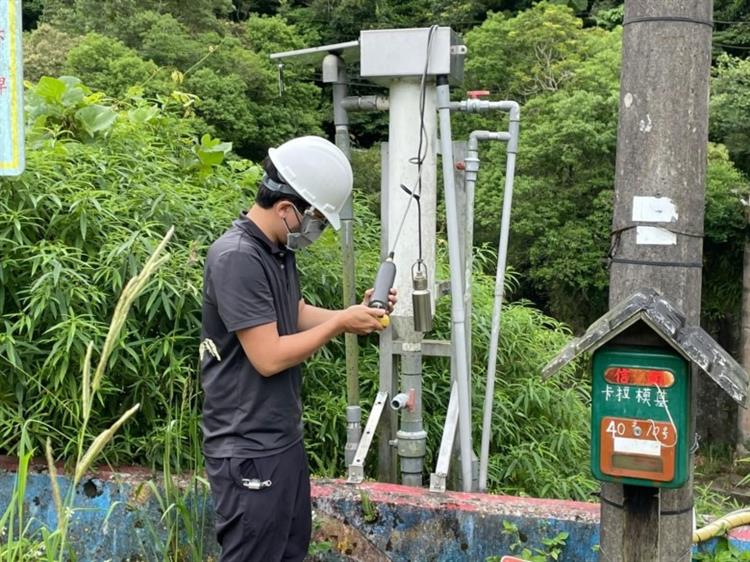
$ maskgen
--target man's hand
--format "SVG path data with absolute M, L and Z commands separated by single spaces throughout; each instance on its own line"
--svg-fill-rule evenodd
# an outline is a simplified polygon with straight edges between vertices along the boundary
M 395 288 L 391 288 L 389 294 L 389 309 L 386 314 L 391 314 L 393 311 L 398 300 L 397 295 L 397 291 Z M 370 300 L 375 288 L 371 288 L 365 291 L 363 302 L 362 300 L 362 305 L 369 306 Z
M 364 304 L 351 306 L 340 312 L 339 322 L 344 332 L 353 333 L 359 335 L 367 335 L 375 331 L 381 331 L 385 328 L 381 323 L 380 319 L 385 315 L 385 311 L 380 309 L 370 308 Z

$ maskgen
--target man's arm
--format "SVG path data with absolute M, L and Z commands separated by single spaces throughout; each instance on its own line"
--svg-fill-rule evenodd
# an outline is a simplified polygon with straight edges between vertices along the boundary
M 348 332 L 363 335 L 384 329 L 379 320 L 384 314 L 383 310 L 372 309 L 363 305 L 355 305 L 341 311 L 328 311 L 321 309 L 316 310 L 329 313 L 329 317 L 313 327 L 292 335 L 279 336 L 276 322 L 237 331 L 237 336 L 248 359 L 262 376 L 269 377 L 301 363 L 336 336 L 344 332 Z
M 341 311 L 322 308 L 305 303 L 304 299 L 300 299 L 298 310 L 298 330 L 305 331 L 315 327 L 337 316 Z

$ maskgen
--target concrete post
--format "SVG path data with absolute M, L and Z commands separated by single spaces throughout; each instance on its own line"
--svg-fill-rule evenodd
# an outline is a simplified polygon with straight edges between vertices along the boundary
M 700 310 L 703 220 L 707 152 L 708 88 L 711 58 L 712 0 L 626 0 L 625 9 L 610 285 L 610 307 L 643 287 L 653 287 L 682 309 L 691 323 L 699 324 Z M 693 494 L 692 469 L 688 483 L 680 489 L 658 491 L 648 488 L 603 484 L 601 499 L 601 561 L 613 562 L 689 562 L 691 549 Z M 692 427 L 695 423 L 695 398 L 694 394 Z M 693 441 L 693 430 L 683 438 Z
M 417 155 L 420 131 L 420 114 L 419 109 L 420 81 L 415 79 L 395 79 L 390 83 L 389 104 L 389 160 L 387 172 L 388 176 L 388 237 L 387 246 L 391 249 L 410 197 L 401 187 L 401 183 L 409 189 L 414 189 L 417 181 L 417 167 L 412 161 Z M 422 169 L 422 192 L 421 197 L 423 258 L 426 264 L 429 282 L 434 282 L 435 274 L 436 188 L 436 125 L 435 84 L 427 79 L 424 114 L 425 134 L 423 149 L 426 153 Z M 412 202 L 396 248 L 394 260 L 397 268 L 395 285 L 399 295 L 399 301 L 391 318 L 393 326 L 400 340 L 411 342 L 418 341 L 419 336 L 414 330 L 413 324 L 411 267 L 418 260 L 418 237 L 417 204 Z
M 410 196 L 401 188 L 402 184 L 412 191 L 418 190 L 418 168 L 416 162 L 422 133 L 422 154 L 423 158 L 420 195 L 422 255 L 430 284 L 435 280 L 436 195 L 436 145 L 437 127 L 434 83 L 428 80 L 425 84 L 423 131 L 420 119 L 420 80 L 406 78 L 393 80 L 390 84 L 389 101 L 389 144 L 387 198 L 387 249 L 393 250 L 397 271 L 394 285 L 398 291 L 399 301 L 391 317 L 392 328 L 405 347 L 414 346 L 413 353 L 403 353 L 401 361 L 403 375 L 401 393 L 413 389 L 420 395 L 412 410 L 401 409 L 401 429 L 398 433 L 398 448 L 403 484 L 421 486 L 426 434 L 422 428 L 421 377 L 421 333 L 414 331 L 414 313 L 410 296 L 412 291 L 412 265 L 419 259 L 419 216 L 416 201 L 412 201 L 405 219 L 404 215 Z M 393 245 L 400 228 L 400 238 Z
M 741 315 L 740 360 L 741 364 L 745 370 L 750 372 L 750 241 L 745 243 L 743 257 L 743 281 Z M 737 454 L 743 456 L 747 456 L 750 451 L 750 409 L 738 408 L 738 439 Z M 747 209 L 747 216 L 748 222 L 750 225 L 750 205 Z

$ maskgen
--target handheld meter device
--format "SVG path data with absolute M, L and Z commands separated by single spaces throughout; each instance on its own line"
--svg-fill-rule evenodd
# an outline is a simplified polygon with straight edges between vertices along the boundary
M 644 486 L 675 488 L 684 485 L 689 472 L 689 431 L 691 380 L 688 362 L 671 349 L 634 346 L 603 346 L 594 353 L 592 369 L 592 427 L 591 467 L 594 477 L 599 480 Z

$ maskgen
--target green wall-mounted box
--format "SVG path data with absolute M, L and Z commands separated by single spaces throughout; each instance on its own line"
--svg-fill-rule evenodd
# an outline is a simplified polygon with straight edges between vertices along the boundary
M 690 414 L 691 376 L 688 362 L 680 355 L 668 348 L 605 345 L 594 352 L 592 364 L 592 413 L 591 466 L 594 477 L 599 480 L 644 486 L 675 488 L 682 486 L 687 479 L 689 471 L 689 453 L 692 439 L 689 427 Z

